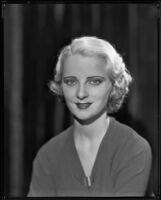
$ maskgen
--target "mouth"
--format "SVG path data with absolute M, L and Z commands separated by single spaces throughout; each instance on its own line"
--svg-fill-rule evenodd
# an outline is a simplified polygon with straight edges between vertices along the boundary
M 92 103 L 76 103 L 77 108 L 84 110 L 85 109 L 89 108 Z

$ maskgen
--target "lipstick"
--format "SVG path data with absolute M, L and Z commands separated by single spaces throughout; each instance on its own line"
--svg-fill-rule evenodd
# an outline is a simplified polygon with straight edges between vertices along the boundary
M 77 107 L 80 109 L 86 109 L 93 103 L 76 103 Z

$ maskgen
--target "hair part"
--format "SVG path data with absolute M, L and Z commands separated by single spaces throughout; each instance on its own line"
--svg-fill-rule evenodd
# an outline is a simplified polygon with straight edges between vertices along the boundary
M 119 110 L 123 103 L 125 96 L 128 94 L 129 90 L 129 86 L 132 81 L 132 78 L 127 68 L 126 67 L 122 57 L 115 49 L 110 43 L 102 39 L 100 39 L 96 37 L 87 37 L 83 36 L 85 37 L 76 38 L 72 40 L 71 44 L 64 47 L 61 51 L 58 57 L 58 60 L 56 64 L 54 75 L 54 79 L 49 82 L 49 87 L 52 92 L 56 94 L 60 98 L 62 98 L 62 92 L 61 88 L 62 74 L 64 63 L 67 57 L 71 55 L 79 54 L 85 56 L 89 56 L 101 58 L 104 60 L 108 68 L 108 75 L 112 84 L 112 88 L 107 104 L 107 112 L 109 113 L 113 113 Z

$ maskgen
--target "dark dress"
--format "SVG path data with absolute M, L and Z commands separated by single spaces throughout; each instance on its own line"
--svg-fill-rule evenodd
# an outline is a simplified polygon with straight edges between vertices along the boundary
M 91 186 L 89 187 L 87 180 L 76 149 L 74 143 L 74 138 L 72 128 L 72 126 L 67 129 L 57 136 L 54 137 L 44 145 L 40 149 L 33 163 L 33 170 L 28 197 L 37 197 L 72 196 L 121 196 L 144 196 L 148 182 L 150 173 L 152 158 L 151 148 L 146 140 L 129 127 L 110 117 L 110 122 L 109 127 L 100 145 L 92 171 L 91 176 Z

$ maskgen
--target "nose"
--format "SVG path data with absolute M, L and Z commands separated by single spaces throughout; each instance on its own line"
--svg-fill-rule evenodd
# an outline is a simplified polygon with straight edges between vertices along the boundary
M 86 86 L 84 84 L 80 84 L 77 91 L 77 98 L 81 100 L 86 99 L 84 98 L 88 97 L 88 92 Z

